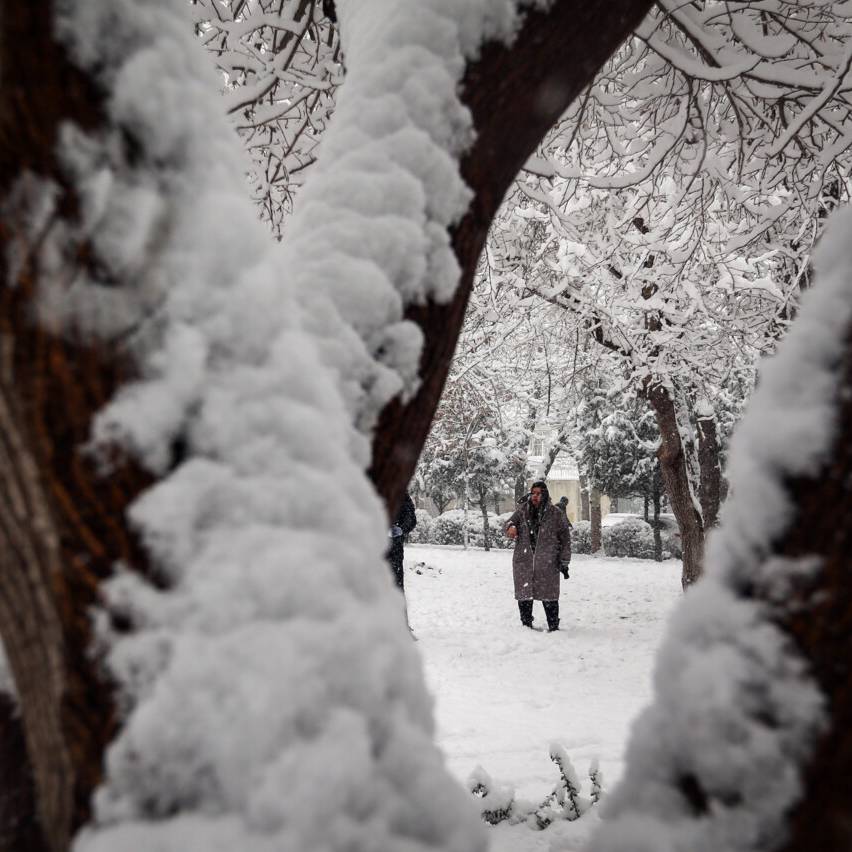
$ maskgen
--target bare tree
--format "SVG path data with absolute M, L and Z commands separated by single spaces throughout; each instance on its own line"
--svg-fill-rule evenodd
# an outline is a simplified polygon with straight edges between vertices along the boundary
M 224 77 L 224 101 L 254 165 L 249 177 L 254 199 L 259 206 L 261 217 L 280 239 L 296 193 L 315 158 L 317 146 L 333 109 L 334 93 L 344 73 L 337 29 L 318 0 L 261 0 L 257 2 L 234 0 L 224 3 L 213 0 L 194 0 L 193 7 L 197 30 L 204 44 L 213 54 Z

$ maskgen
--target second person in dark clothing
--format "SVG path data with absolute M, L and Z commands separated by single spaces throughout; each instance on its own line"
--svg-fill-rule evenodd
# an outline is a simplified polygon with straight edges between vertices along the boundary
M 533 618 L 533 600 L 543 601 L 549 631 L 559 630 L 559 609 L 560 573 L 567 579 L 571 553 L 570 527 L 566 514 L 551 503 L 546 483 L 539 479 L 532 484 L 530 492 L 506 523 L 505 531 L 507 536 L 515 541 L 513 560 L 513 572 L 515 595 L 519 608 L 521 624 L 532 628 Z
M 403 572 L 404 550 L 404 537 L 410 533 L 416 526 L 417 522 L 414 503 L 407 490 L 404 495 L 403 501 L 393 525 L 389 532 L 390 542 L 387 557 L 393 571 L 396 584 L 404 593 L 404 576 Z

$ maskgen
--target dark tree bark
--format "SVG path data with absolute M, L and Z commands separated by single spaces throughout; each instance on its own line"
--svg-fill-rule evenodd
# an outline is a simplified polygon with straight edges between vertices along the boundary
M 90 608 L 99 603 L 99 585 L 118 559 L 142 571 L 145 562 L 123 519 L 125 507 L 149 481 L 137 468 L 116 458 L 113 476 L 104 480 L 79 450 L 89 438 L 92 413 L 100 409 L 129 374 L 125 361 L 114 352 L 62 338 L 34 321 L 32 305 L 40 274 L 25 228 L 26 208 L 8 204 L 0 225 L 0 489 L 0 631 L 19 696 L 24 749 L 0 751 L 0 776 L 4 790 L 23 790 L 32 782 L 36 795 L 23 797 L 13 825 L 6 822 L 10 810 L 0 808 L 0 833 L 11 849 L 38 849 L 38 822 L 45 850 L 65 850 L 72 832 L 89 818 L 90 794 L 102 777 L 102 753 L 117 729 L 111 692 L 91 651 Z M 52 6 L 47 0 L 5 4 L 0 17 L 0 199 L 7 200 L 23 174 L 29 179 L 50 178 L 60 189 L 56 219 L 74 219 L 78 203 L 64 180 L 54 157 L 58 126 L 67 119 L 86 129 L 101 124 L 100 95 L 90 81 L 71 65 L 53 39 Z M 87 260 L 84 246 L 77 257 L 67 257 L 69 276 Z M 8 264 L 11 253 L 24 261 L 13 270 Z
M 654 411 L 661 437 L 661 443 L 658 452 L 661 473 L 666 492 L 681 531 L 683 555 L 682 583 L 684 590 L 698 580 L 703 570 L 704 529 L 702 519 L 694 504 L 689 479 L 686 457 L 679 428 L 675 405 L 667 389 L 657 382 L 645 388 L 645 394 Z
M 580 487 L 580 519 L 590 521 L 591 516 L 590 511 L 590 502 L 588 484 L 586 477 L 584 475 L 580 475 L 579 481 Z
M 697 418 L 698 434 L 698 455 L 700 471 L 700 500 L 705 531 L 710 529 L 717 524 L 721 497 L 721 481 L 720 448 L 715 417 L 711 415 Z
M 483 490 L 479 492 L 479 506 L 481 511 L 483 528 L 483 533 L 484 549 L 489 552 L 491 547 L 490 531 L 488 522 L 487 499 L 487 491 Z
M 442 514 L 445 510 L 452 498 L 443 492 L 437 493 L 431 494 L 431 498 L 435 504 L 439 514 Z
M 24 731 L 15 703 L 11 696 L 0 693 L 0 787 L 0 852 L 40 852 L 48 848 L 40 829 L 40 822 L 32 817 L 36 812 L 35 791 L 30 762 L 27 754 Z
M 601 493 L 598 487 L 593 485 L 589 493 L 590 521 L 591 552 L 596 553 L 600 551 L 602 547 L 602 527 Z
M 652 524 L 654 539 L 654 555 L 655 561 L 662 562 L 662 538 L 660 520 L 662 487 L 660 466 L 658 462 L 655 467 L 652 479 L 652 487 L 651 500 L 653 511 L 653 519 Z
M 619 45 L 639 23 L 653 4 L 647 0 L 616 0 L 603 4 L 571 0 L 557 0 L 548 11 L 529 11 L 513 45 L 490 43 L 482 49 L 479 60 L 467 68 L 462 85 L 462 99 L 472 112 L 476 140 L 461 162 L 462 175 L 476 195 L 467 214 L 452 232 L 452 244 L 463 274 L 451 303 L 409 306 L 405 316 L 422 328 L 425 342 L 420 364 L 421 385 L 416 395 L 405 404 L 398 398 L 385 408 L 375 431 L 370 474 L 392 517 L 412 475 L 442 392 L 463 320 L 477 264 L 492 220 L 508 188 L 541 139 Z
M 786 532 L 773 551 L 784 558 L 819 557 L 821 566 L 811 580 L 799 586 L 786 606 L 783 627 L 789 631 L 811 668 L 812 672 L 827 700 L 827 727 L 803 779 L 804 797 L 792 815 L 791 834 L 780 852 L 810 852 L 814 850 L 844 850 L 852 848 L 852 812 L 848 782 L 852 775 L 852 573 L 848 556 L 852 550 L 852 524 L 845 520 L 852 501 L 852 400 L 852 330 L 846 340 L 844 364 L 835 402 L 837 417 L 833 443 L 824 456 L 825 460 L 811 476 L 789 481 L 786 488 L 796 508 Z M 839 511 L 826 511 L 831 506 Z
M 514 498 L 516 503 L 520 502 L 523 498 L 526 492 L 526 479 L 522 474 L 516 478 L 514 486 Z

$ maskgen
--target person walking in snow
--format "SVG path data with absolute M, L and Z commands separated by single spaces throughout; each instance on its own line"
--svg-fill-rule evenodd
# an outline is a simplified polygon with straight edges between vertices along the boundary
M 416 526 L 417 522 L 414 503 L 407 490 L 404 495 L 403 501 L 393 525 L 388 533 L 391 540 L 386 557 L 393 571 L 396 584 L 404 594 L 403 560 L 404 556 L 404 537 L 410 533 Z
M 533 627 L 533 600 L 539 600 L 543 602 L 549 632 L 559 630 L 559 609 L 560 573 L 567 580 L 571 554 L 570 526 L 565 512 L 551 503 L 546 483 L 540 479 L 532 484 L 530 492 L 506 523 L 505 534 L 515 542 L 513 561 L 514 588 L 522 625 Z

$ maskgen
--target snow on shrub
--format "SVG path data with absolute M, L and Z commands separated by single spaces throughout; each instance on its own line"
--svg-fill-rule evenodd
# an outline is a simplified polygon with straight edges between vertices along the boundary
M 678 559 L 682 558 L 682 545 L 679 531 L 674 530 L 664 525 L 660 529 L 663 549 L 663 559 L 670 556 Z
M 504 549 L 512 548 L 514 545 L 513 541 L 506 536 L 504 530 L 506 524 L 514 511 L 510 511 L 493 516 L 493 523 L 491 524 L 493 533 L 492 538 L 492 546 Z
M 408 536 L 408 541 L 415 543 L 427 543 L 431 541 L 433 522 L 432 517 L 428 511 L 424 509 L 419 508 L 415 510 L 417 522 L 416 526 Z
M 436 544 L 463 544 L 464 516 L 463 510 L 453 509 L 445 512 L 435 518 L 432 527 L 432 541 Z
M 604 551 L 607 556 L 641 558 L 654 558 L 654 544 L 653 531 L 650 524 L 639 518 L 629 518 L 613 527 L 604 527 L 602 531 L 602 542 Z
M 560 777 L 552 791 L 539 802 L 517 799 L 512 787 L 498 783 L 479 765 L 468 778 L 468 787 L 471 793 L 478 798 L 481 818 L 493 826 L 505 821 L 511 824 L 524 824 L 534 830 L 542 830 L 560 820 L 575 821 L 588 812 L 602 798 L 602 777 L 597 760 L 593 760 L 588 771 L 591 784 L 589 797 L 583 796 L 579 778 L 564 748 L 555 742 L 550 747 L 550 758 L 559 767 Z
M 429 537 L 416 539 L 422 543 L 431 543 L 441 545 L 460 545 L 464 543 L 464 509 L 451 509 L 431 520 Z M 468 545 L 475 547 L 484 547 L 484 536 L 481 513 L 478 509 L 468 509 L 467 517 Z M 512 544 L 503 533 L 503 526 L 510 513 L 498 515 L 488 514 L 491 547 L 506 548 Z
M 584 520 L 580 520 L 572 525 L 571 536 L 572 552 L 579 554 L 591 554 L 591 522 Z

